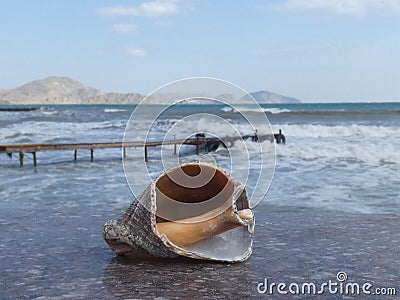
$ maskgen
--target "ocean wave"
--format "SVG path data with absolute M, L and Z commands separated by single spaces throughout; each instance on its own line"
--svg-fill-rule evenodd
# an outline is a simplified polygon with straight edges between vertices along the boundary
M 288 113 L 292 111 L 288 109 L 272 108 L 263 108 L 264 112 L 268 112 L 272 114 L 275 114 Z
M 4 128 L 0 132 L 0 140 L 4 140 L 8 143 L 16 143 L 21 142 L 20 138 L 24 138 L 24 142 L 36 143 L 52 141 L 60 141 L 64 140 L 85 142 L 88 138 L 92 140 L 105 140 L 112 136 L 122 135 L 126 124 L 123 120 L 118 121 L 90 122 L 75 123 L 73 122 L 58 122 L 42 121 L 38 122 L 32 121 L 11 124 Z
M 391 139 L 396 138 L 400 138 L 400 128 L 395 126 L 385 126 L 363 125 L 358 125 L 354 124 L 350 125 L 339 125 L 335 126 L 300 124 L 302 125 L 288 125 L 285 124 L 281 125 L 273 125 L 274 132 L 278 132 L 280 128 L 287 137 L 306 138 L 328 138 L 355 137 L 359 138 L 363 137 L 368 138 L 387 138 Z
M 224 106 L 226 107 L 221 108 L 221 111 L 228 112 L 232 112 L 233 110 L 233 108 L 228 106 Z
M 310 110 L 304 109 L 289 109 L 291 110 L 281 109 L 287 111 L 281 111 L 292 115 L 305 116 L 311 115 L 326 116 L 332 116 L 341 115 L 345 116 L 368 115 L 375 115 L 396 114 L 400 114 L 400 109 L 356 109 L 352 110 L 340 109 L 314 109 Z
M 55 108 L 50 106 L 41 106 L 39 109 L 39 110 L 44 111 L 48 111 L 55 110 Z
M 237 111 L 233 108 L 228 106 L 220 109 L 225 112 L 230 112 L 253 113 L 251 112 L 258 113 L 263 113 L 278 114 L 291 112 L 291 110 L 282 108 L 265 108 L 255 107 L 251 108 L 247 107 L 238 107 Z
M 41 113 L 46 116 L 47 115 L 54 115 L 58 113 L 58 111 L 54 110 L 50 111 L 42 110 Z
M 125 122 L 121 121 L 115 122 L 111 122 L 108 121 L 104 122 L 98 122 L 100 123 L 92 122 L 88 122 L 87 126 L 89 130 L 90 129 L 102 129 L 121 128 L 125 128 L 126 124 Z M 82 122 L 81 124 L 83 124 Z
M 111 113 L 124 112 L 128 110 L 125 109 L 104 109 L 104 112 L 107 113 Z
M 14 139 L 21 137 L 31 137 L 35 135 L 34 133 L 30 132 L 24 132 L 19 131 L 15 132 L 15 133 L 4 137 L 5 140 Z
M 278 157 L 308 160 L 314 160 L 318 159 L 327 160 L 336 160 L 359 161 L 372 164 L 379 164 L 383 163 L 400 164 L 400 153 L 398 150 L 398 146 L 394 145 L 385 145 L 385 147 L 378 145 L 371 144 L 365 145 L 358 144 L 358 145 L 351 144 L 337 145 L 329 145 L 325 146 L 319 145 L 298 145 L 295 144 L 277 147 L 277 153 Z

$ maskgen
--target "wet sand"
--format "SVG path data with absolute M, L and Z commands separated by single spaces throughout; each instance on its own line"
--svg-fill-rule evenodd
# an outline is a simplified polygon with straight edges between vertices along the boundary
M 278 294 L 259 294 L 256 287 L 267 278 L 269 282 L 301 283 L 306 282 L 320 283 L 335 279 L 338 272 L 347 272 L 347 282 L 370 283 L 375 287 L 397 287 L 397 298 L 400 297 L 400 215 L 353 215 L 334 212 L 324 212 L 305 210 L 300 212 L 288 211 L 256 211 L 256 228 L 253 253 L 249 260 L 243 263 L 231 264 L 212 263 L 185 259 L 174 260 L 116 257 L 101 238 L 101 227 L 104 222 L 120 215 L 120 211 L 108 212 L 103 208 L 83 207 L 44 208 L 39 210 L 13 210 L 0 212 L 0 299 L 27 298 L 50 299 L 120 299 L 167 298 L 238 299 L 246 297 L 274 299 Z M 342 295 L 325 294 L 325 298 L 342 300 Z M 310 298 L 303 295 L 298 298 Z M 322 298 L 319 294 L 313 298 Z M 387 296 L 391 300 L 396 296 Z

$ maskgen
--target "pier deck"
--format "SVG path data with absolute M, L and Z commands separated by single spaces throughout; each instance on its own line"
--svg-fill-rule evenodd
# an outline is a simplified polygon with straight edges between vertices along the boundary
M 200 146 L 208 142 L 222 142 L 226 145 L 231 145 L 236 141 L 242 139 L 251 139 L 254 141 L 263 141 L 267 139 L 272 141 L 271 136 L 265 135 L 247 135 L 243 136 L 230 136 L 222 138 L 210 137 L 200 137 L 184 139 L 179 139 L 159 141 L 149 141 L 145 142 L 141 141 L 123 142 L 106 142 L 84 143 L 49 143 L 15 144 L 0 144 L 0 154 L 4 153 L 10 156 L 14 153 L 18 153 L 19 155 L 20 166 L 22 167 L 24 163 L 24 157 L 25 153 L 31 153 L 33 156 L 33 163 L 36 168 L 37 166 L 36 152 L 41 151 L 73 150 L 74 150 L 74 160 L 77 160 L 77 149 L 86 149 L 90 150 L 92 162 L 94 159 L 94 149 L 118 148 L 122 149 L 124 157 L 126 148 L 135 147 L 144 147 L 145 156 L 145 160 L 148 161 L 148 147 L 155 147 L 165 145 L 174 145 L 174 154 L 176 154 L 176 146 L 183 144 L 196 146 L 196 153 L 199 154 L 200 150 Z

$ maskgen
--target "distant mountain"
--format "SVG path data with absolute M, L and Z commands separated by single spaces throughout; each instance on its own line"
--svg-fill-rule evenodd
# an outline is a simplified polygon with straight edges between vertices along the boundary
M 235 98 L 235 96 L 231 94 L 227 93 L 223 94 L 221 94 L 216 97 L 216 99 L 226 102 L 232 103 Z
M 13 104 L 121 104 L 138 103 L 143 97 L 142 95 L 135 93 L 119 94 L 121 93 L 107 93 L 98 89 L 88 87 L 77 81 L 67 77 L 49 77 L 44 79 L 33 81 L 15 89 L 0 91 L 0 101 L 12 103 Z
M 85 99 L 84 102 L 88 104 L 137 104 L 145 97 L 138 93 L 104 93 L 104 94 L 93 96 Z
M 6 92 L 4 91 L 6 90 L 0 89 L 0 104 L 9 104 L 9 102 L 3 99 L 2 98 L 2 94 Z
M 137 93 L 108 93 L 92 87 L 88 87 L 77 81 L 66 77 L 49 77 L 44 79 L 33 81 L 15 89 L 5 90 L 0 90 L 0 104 L 137 104 L 145 97 Z M 284 96 L 265 91 L 264 91 L 249 94 L 261 103 L 296 103 L 301 101 L 294 98 Z M 176 99 L 177 95 L 164 94 L 159 97 L 149 98 L 149 103 L 168 103 L 170 98 Z M 227 100 L 233 100 L 233 95 L 225 94 L 215 97 Z M 236 101 L 240 104 L 240 98 Z
M 2 99 L 1 97 L 2 95 L 5 91 L 6 90 L 0 89 L 0 104 L 8 104 L 8 101 Z
M 42 80 L 33 81 L 15 89 L 5 91 L 0 94 L 0 99 L 2 99 L 15 104 L 49 104 L 53 103 L 68 104 L 75 104 L 83 103 L 84 99 L 98 95 L 104 94 L 102 91 L 92 88 L 87 87 L 75 80 L 65 77 L 49 77 Z
M 267 91 L 260 91 L 256 92 L 250 93 L 251 96 L 261 104 L 274 103 L 300 103 L 301 101 L 295 98 L 281 95 Z

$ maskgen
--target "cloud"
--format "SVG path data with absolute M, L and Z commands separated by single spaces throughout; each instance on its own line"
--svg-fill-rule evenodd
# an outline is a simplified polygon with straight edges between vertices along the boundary
M 131 46 L 127 47 L 126 47 L 123 52 L 128 55 L 130 56 L 137 57 L 142 57 L 146 55 L 147 53 L 145 49 Z
M 182 2 L 178 0 L 155 0 L 153 1 L 144 2 L 137 6 L 113 6 L 105 7 L 98 9 L 98 13 L 103 16 L 110 17 L 138 16 L 145 17 L 154 18 L 158 18 L 177 14 L 181 12 L 182 8 L 180 5 Z
M 385 13 L 400 13 L 400 0 L 286 0 L 277 7 L 281 10 L 298 11 L 311 11 L 313 10 L 342 15 L 350 15 L 361 16 L 376 12 Z
M 113 33 L 120 35 L 129 35 L 137 33 L 138 29 L 138 28 L 136 25 L 132 24 L 114 24 L 111 29 Z

